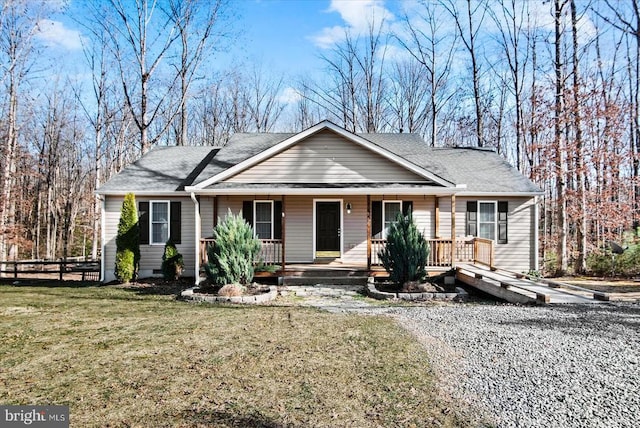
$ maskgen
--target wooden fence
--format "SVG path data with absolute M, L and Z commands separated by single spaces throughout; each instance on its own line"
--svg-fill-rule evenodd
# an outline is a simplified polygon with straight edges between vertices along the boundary
M 99 260 L 91 261 L 83 261 L 71 259 L 62 259 L 55 261 L 33 260 L 7 261 L 0 261 L 0 279 L 44 279 L 64 281 L 66 280 L 97 281 L 100 279 L 100 272 L 101 264 Z

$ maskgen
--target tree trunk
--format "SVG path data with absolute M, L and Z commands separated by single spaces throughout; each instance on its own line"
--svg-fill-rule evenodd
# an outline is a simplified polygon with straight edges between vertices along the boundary
M 567 235 L 566 202 L 565 193 L 566 189 L 565 176 L 564 148 L 562 132 L 563 100 L 563 80 L 561 50 L 561 43 L 562 39 L 561 26 L 562 11 L 564 4 L 564 0 L 554 0 L 554 21 L 555 39 L 554 43 L 555 53 L 554 63 L 556 92 L 555 97 L 554 136 L 556 187 L 556 200 L 557 216 L 556 233 L 557 237 L 556 252 L 556 276 L 561 276 L 565 274 L 567 270 Z
M 586 272 L 587 221 L 586 181 L 584 161 L 584 150 L 580 104 L 580 75 L 578 59 L 577 14 L 575 0 L 571 0 L 570 4 L 571 14 L 573 53 L 572 51 L 573 69 L 573 120 L 575 128 L 575 143 L 576 149 L 575 153 L 576 181 L 576 187 L 578 199 L 580 202 L 579 206 L 576 232 L 577 246 L 577 255 L 574 268 L 576 273 L 582 273 Z

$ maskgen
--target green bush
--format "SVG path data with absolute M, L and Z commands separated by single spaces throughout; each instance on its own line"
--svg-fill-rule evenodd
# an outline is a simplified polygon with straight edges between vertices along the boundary
M 631 245 L 622 254 L 614 255 L 609 248 L 593 252 L 587 256 L 587 268 L 590 273 L 599 276 L 615 276 L 630 277 L 640 275 L 640 245 Z
M 118 280 L 123 283 L 129 283 L 133 278 L 135 273 L 134 254 L 131 250 L 127 249 L 123 249 L 116 253 L 115 263 L 116 267 L 115 273 Z
M 127 283 L 137 277 L 138 266 L 140 258 L 139 237 L 139 225 L 134 193 L 129 193 L 125 195 L 121 210 L 116 239 L 116 250 L 115 275 L 120 282 Z
M 208 249 L 208 263 L 204 266 L 207 277 L 216 285 L 237 284 L 246 285 L 250 283 L 254 275 L 254 261 L 260 250 L 260 241 L 254 237 L 252 227 L 244 220 L 240 214 L 234 215 L 230 209 L 227 215 L 213 230 L 214 244 Z
M 180 277 L 184 267 L 184 262 L 182 254 L 177 249 L 174 243 L 170 240 L 168 240 L 165 245 L 162 261 L 162 270 L 164 278 L 168 280 L 176 280 Z
M 429 247 L 422 234 L 418 230 L 413 220 L 411 212 L 405 216 L 399 213 L 395 222 L 390 225 L 386 240 L 385 248 L 378 254 L 383 266 L 390 276 L 390 278 L 399 288 L 408 282 L 423 280 L 426 276 L 426 272 L 425 268 L 429 252 Z

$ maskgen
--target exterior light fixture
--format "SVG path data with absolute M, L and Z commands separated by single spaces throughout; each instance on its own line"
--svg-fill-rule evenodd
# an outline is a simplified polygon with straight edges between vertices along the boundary
M 351 212 L 352 208 L 351 203 L 347 203 L 346 207 L 347 213 L 347 214 L 351 214 Z

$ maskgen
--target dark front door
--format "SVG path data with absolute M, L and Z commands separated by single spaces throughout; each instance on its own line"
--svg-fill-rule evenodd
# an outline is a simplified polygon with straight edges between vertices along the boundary
M 316 202 L 316 257 L 340 257 L 340 202 L 319 202 Z

